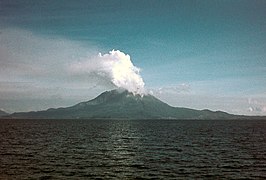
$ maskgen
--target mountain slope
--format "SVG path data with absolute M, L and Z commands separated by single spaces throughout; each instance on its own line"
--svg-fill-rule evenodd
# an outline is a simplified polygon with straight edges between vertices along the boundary
M 138 119 L 209 119 L 230 118 L 233 116 L 223 112 L 214 112 L 207 110 L 200 111 L 186 108 L 182 108 L 172 107 L 151 95 L 143 95 L 145 96 L 135 95 L 127 91 L 111 90 L 113 91 L 107 91 L 101 94 L 96 98 L 86 102 L 82 102 L 73 106 L 65 108 L 51 109 L 44 111 L 31 112 L 23 113 L 15 113 L 10 116 L 13 118 L 51 118 L 55 119 L 62 118 L 68 119 L 93 118 L 115 118 Z
M 9 113 L 4 112 L 6 111 L 0 110 L 0 117 L 5 116 L 9 115 L 7 114 Z

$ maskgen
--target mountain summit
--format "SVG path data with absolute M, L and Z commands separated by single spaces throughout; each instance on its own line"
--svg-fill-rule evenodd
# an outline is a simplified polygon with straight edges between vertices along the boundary
M 182 108 L 172 107 L 151 95 L 142 95 L 134 94 L 126 90 L 110 90 L 112 91 L 107 91 L 101 94 L 94 99 L 86 102 L 82 102 L 73 106 L 64 108 L 58 108 L 56 109 L 52 108 L 45 111 L 27 112 L 19 113 L 15 113 L 10 116 L 13 118 L 32 118 L 41 119 L 45 118 L 50 119 L 83 119 L 104 118 L 117 119 L 115 118 L 134 119 L 211 119 L 228 118 L 234 116 L 223 112 L 214 112 L 207 110 L 195 110 L 186 108 Z

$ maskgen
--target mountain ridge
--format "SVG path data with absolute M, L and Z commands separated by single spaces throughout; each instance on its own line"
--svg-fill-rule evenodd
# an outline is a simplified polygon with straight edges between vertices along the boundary
M 0 117 L 10 115 L 8 113 L 0 109 Z
M 14 113 L 8 116 L 9 118 L 13 118 L 46 119 L 235 119 L 246 118 L 249 116 L 243 116 L 233 115 L 225 112 L 219 111 L 201 110 L 197 110 L 181 107 L 173 107 L 153 96 L 149 94 L 145 95 L 134 94 L 126 90 L 112 90 L 110 91 L 106 91 L 102 93 L 98 96 L 91 100 L 82 102 L 72 106 L 63 108 L 51 108 L 46 110 L 40 111 L 24 112 Z

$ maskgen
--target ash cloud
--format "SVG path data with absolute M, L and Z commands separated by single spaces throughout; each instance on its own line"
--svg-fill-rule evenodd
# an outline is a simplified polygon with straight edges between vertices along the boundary
M 135 94 L 145 94 L 145 90 L 144 86 L 145 84 L 140 74 L 140 69 L 133 64 L 129 55 L 122 52 L 118 50 L 113 50 L 108 53 L 102 55 L 100 52 L 96 58 L 90 59 L 90 58 L 71 64 L 70 69 L 71 72 L 77 74 L 88 74 L 88 77 L 91 77 L 93 75 L 99 76 L 99 77 L 111 82 L 114 86 L 118 88 L 125 89 Z

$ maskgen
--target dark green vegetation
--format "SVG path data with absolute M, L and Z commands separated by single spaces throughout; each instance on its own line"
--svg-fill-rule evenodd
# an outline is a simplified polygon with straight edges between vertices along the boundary
M 9 114 L 4 111 L 0 110 L 0 117 L 8 115 Z
M 131 119 L 232 119 L 240 116 L 231 115 L 227 113 L 219 111 L 215 112 L 207 110 L 195 110 L 186 108 L 172 107 L 151 95 L 143 95 L 145 96 L 135 95 L 127 91 L 111 90 L 113 91 L 107 91 L 103 93 L 94 99 L 89 101 L 80 103 L 70 107 L 54 109 L 54 108 L 43 111 L 31 112 L 27 112 L 15 113 L 10 115 L 11 118 L 24 118 L 57 119 L 70 119 L 101 118 L 107 118 L 114 119 L 118 118 Z

